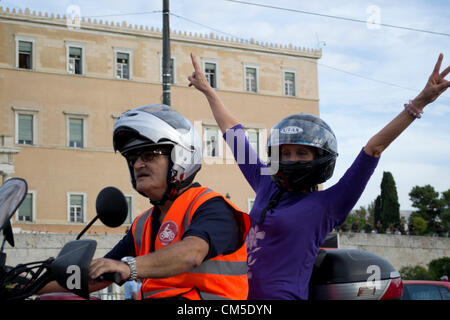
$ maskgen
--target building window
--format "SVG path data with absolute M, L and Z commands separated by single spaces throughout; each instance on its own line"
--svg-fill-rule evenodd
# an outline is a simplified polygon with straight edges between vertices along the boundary
M 249 142 L 249 143 L 256 152 L 257 155 L 259 155 L 259 146 L 260 142 L 259 135 L 259 131 L 256 129 L 247 129 L 246 132 L 247 138 Z
M 204 144 L 205 156 L 210 157 L 221 157 L 221 145 L 222 139 L 219 132 L 220 132 L 218 127 L 205 127 L 204 130 Z
M 207 80 L 212 88 L 217 88 L 217 64 L 215 63 L 209 62 L 205 62 L 204 65 L 204 73 Z
M 255 67 L 246 67 L 245 70 L 245 81 L 246 91 L 251 92 L 255 92 L 255 94 L 258 90 L 257 81 L 257 68 Z
M 84 222 L 85 210 L 85 196 L 82 194 L 69 194 L 69 207 L 68 218 L 69 222 L 75 222 L 80 223 Z
M 19 40 L 18 43 L 18 67 L 24 69 L 32 69 L 32 64 L 33 46 L 33 42 L 29 41 L 23 41 Z
M 35 56 L 34 58 L 35 52 L 35 47 L 34 49 L 36 38 L 29 36 L 19 35 L 15 34 L 15 46 L 16 50 L 15 65 L 16 68 L 26 69 L 30 70 L 34 68 Z
M 68 72 L 71 74 L 83 74 L 82 63 L 82 48 L 80 47 L 69 47 L 68 68 Z
M 295 88 L 295 73 L 293 72 L 284 72 L 284 94 L 287 96 L 294 96 L 296 95 Z
M 17 117 L 17 126 L 18 124 L 17 133 L 17 143 L 20 144 L 25 144 L 32 145 L 33 143 L 33 128 L 34 116 L 30 114 L 18 114 Z
M 129 53 L 117 52 L 116 55 L 116 78 L 121 79 L 130 79 L 129 73 L 130 67 L 130 55 Z
M 84 119 L 76 118 L 69 118 L 69 147 L 79 148 L 83 148 L 84 146 Z
M 118 79 L 125 79 L 129 80 L 133 78 L 133 50 L 125 48 L 118 48 L 114 48 L 114 61 L 115 65 L 114 70 L 114 77 Z
M 70 74 L 77 74 L 81 75 L 86 73 L 85 60 L 85 44 L 77 42 L 65 41 L 66 49 L 67 72 Z
M 125 221 L 125 224 L 131 224 L 133 220 L 132 213 L 132 197 L 130 196 L 125 196 L 127 202 L 128 210 L 127 217 Z
M 36 108 L 24 107 L 19 107 L 13 106 L 12 109 L 15 113 L 15 143 L 18 144 L 28 145 L 32 145 L 36 144 L 36 134 L 37 114 L 40 110 Z
M 66 142 L 68 147 L 77 148 L 87 148 L 87 119 L 90 113 L 83 112 L 63 111 L 63 113 L 66 117 Z
M 24 221 L 31 222 L 33 221 L 34 203 L 34 194 L 30 191 L 25 197 L 18 210 L 17 220 L 20 221 Z

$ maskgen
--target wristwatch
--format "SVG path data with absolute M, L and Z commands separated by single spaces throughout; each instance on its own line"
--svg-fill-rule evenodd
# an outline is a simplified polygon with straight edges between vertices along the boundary
M 130 275 L 128 279 L 129 281 L 136 280 L 138 275 L 137 273 L 136 266 L 136 260 L 134 257 L 130 256 L 126 256 L 121 259 L 121 261 L 125 263 L 129 266 L 130 270 Z

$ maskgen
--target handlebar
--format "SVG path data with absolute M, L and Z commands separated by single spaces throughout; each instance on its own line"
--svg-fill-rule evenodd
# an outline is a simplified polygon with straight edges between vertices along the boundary
M 122 280 L 119 272 L 112 272 L 108 273 L 105 273 L 99 276 L 96 280 L 99 281 L 110 281 L 115 283 L 119 285 L 122 285 L 125 281 Z
M 0 268 L 0 300 L 20 300 L 25 299 L 35 294 L 48 283 L 53 280 L 53 276 L 51 272 L 51 264 L 54 259 L 50 258 L 44 261 L 33 262 L 24 264 L 20 264 L 15 267 L 6 266 L 6 265 Z

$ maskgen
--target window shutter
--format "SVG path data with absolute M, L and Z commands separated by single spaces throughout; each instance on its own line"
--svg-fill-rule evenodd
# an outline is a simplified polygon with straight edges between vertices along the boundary
M 125 53 L 117 52 L 117 58 L 118 62 L 123 63 L 128 63 L 129 58 L 129 54 L 127 53 Z
M 18 117 L 18 140 L 21 141 L 25 141 L 31 143 L 32 143 L 33 139 L 33 117 L 32 115 L 28 115 L 20 114 Z
M 24 41 L 19 41 L 19 52 L 26 53 L 31 53 L 32 51 L 32 42 Z
M 285 72 L 285 80 L 288 81 L 292 81 L 292 83 L 295 79 L 295 74 L 291 72 Z
M 32 221 L 32 194 L 28 193 L 22 203 L 19 208 L 19 220 L 22 221 Z
M 71 146 L 82 147 L 83 147 L 83 121 L 82 119 L 78 119 L 70 118 L 69 121 L 69 134 Z M 77 143 L 75 144 L 77 145 L 72 145 L 73 142 Z
M 70 205 L 73 206 L 78 206 L 82 207 L 83 205 L 83 196 L 81 195 L 71 195 L 70 198 Z
M 71 56 L 75 56 L 81 58 L 82 53 L 82 49 L 80 48 L 74 47 L 70 47 L 69 50 L 69 55 Z

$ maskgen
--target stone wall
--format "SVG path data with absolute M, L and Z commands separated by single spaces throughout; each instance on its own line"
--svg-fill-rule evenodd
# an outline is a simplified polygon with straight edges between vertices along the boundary
M 5 244 L 5 251 L 7 255 L 7 259 L 6 264 L 12 266 L 21 263 L 44 260 L 50 257 L 56 257 L 63 246 L 70 241 L 75 240 L 76 236 L 75 234 L 56 234 L 34 233 L 20 233 L 14 234 L 15 242 L 15 247 L 13 248 L 7 244 Z M 109 251 L 123 236 L 119 234 L 98 235 L 86 234 L 81 239 L 91 239 L 97 241 L 97 247 L 94 258 L 101 257 Z
M 398 270 L 404 266 L 412 266 L 419 265 L 426 267 L 431 260 L 437 259 L 443 257 L 450 257 L 450 238 L 430 237 L 399 235 L 373 234 L 351 233 L 340 233 L 339 238 L 339 244 L 340 248 L 353 249 L 357 249 L 371 252 L 377 254 L 386 259 Z
M 421 265 L 425 267 L 432 260 L 446 256 L 450 258 L 450 238 L 443 238 L 397 235 L 373 234 L 348 233 L 340 233 L 339 238 L 339 248 L 364 250 L 377 254 L 386 259 L 398 270 L 403 266 L 412 265 Z M 60 234 L 19 233 L 15 235 L 15 247 L 11 248 L 7 243 L 5 246 L 7 255 L 7 264 L 13 266 L 19 263 L 44 260 L 50 257 L 56 257 L 58 253 L 65 243 L 75 239 L 76 235 Z M 92 239 L 97 241 L 97 249 L 94 257 L 101 257 L 113 247 L 123 236 L 119 234 L 99 235 L 86 234 L 82 239 Z

